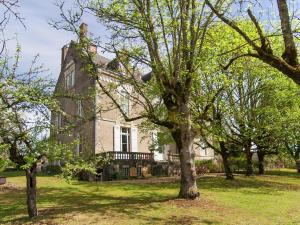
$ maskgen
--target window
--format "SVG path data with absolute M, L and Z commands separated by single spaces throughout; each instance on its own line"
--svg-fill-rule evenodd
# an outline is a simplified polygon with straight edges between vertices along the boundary
M 129 177 L 129 166 L 128 165 L 124 165 L 122 168 L 122 172 L 124 177 Z
M 123 127 L 121 128 L 120 137 L 121 151 L 124 152 L 129 152 L 130 150 L 130 129 L 128 128 Z
M 137 177 L 142 176 L 142 168 L 143 167 L 139 166 L 137 168 L 137 176 L 139 176 Z
M 120 104 L 121 108 L 123 112 L 127 115 L 129 115 L 129 96 L 127 92 L 128 91 L 123 90 L 121 91 Z
M 83 115 L 83 111 L 82 100 L 78 100 L 77 103 L 77 115 L 82 117 Z
M 68 89 L 74 86 L 75 82 L 75 72 L 73 69 L 71 72 L 67 73 L 66 77 L 65 78 L 65 84 L 67 89 Z
M 207 149 L 205 146 L 204 148 L 200 148 L 200 156 L 207 156 Z
M 57 128 L 60 128 L 62 124 L 62 122 L 61 113 L 57 113 L 56 118 L 55 124 Z

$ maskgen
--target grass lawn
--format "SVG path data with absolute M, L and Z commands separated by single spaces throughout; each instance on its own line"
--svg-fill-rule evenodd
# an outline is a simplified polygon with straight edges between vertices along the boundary
M 197 201 L 176 200 L 179 188 L 179 182 L 169 178 L 162 179 L 138 180 L 99 183 L 79 182 L 67 183 L 59 177 L 40 175 L 38 179 L 38 201 L 39 217 L 31 222 L 27 217 L 25 193 L 25 178 L 22 172 L 9 172 L 0 174 L 8 177 L 8 184 L 0 187 L 0 224 L 115 224 L 227 224 L 255 224 L 259 225 L 268 224 L 272 225 L 277 224 L 283 225 L 294 224 L 300 224 L 300 176 L 291 170 L 269 172 L 266 176 L 246 177 L 240 175 L 233 181 L 228 181 L 219 176 L 214 177 L 205 176 L 198 179 L 198 184 L 201 194 L 201 199 Z

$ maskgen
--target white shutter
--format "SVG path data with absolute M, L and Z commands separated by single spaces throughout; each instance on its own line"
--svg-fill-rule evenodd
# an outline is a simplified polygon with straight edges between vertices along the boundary
M 152 144 L 156 144 L 157 142 L 157 132 L 158 131 L 154 130 L 152 132 Z
M 114 125 L 114 151 L 120 151 L 120 126 L 118 125 Z
M 138 152 L 138 145 L 137 141 L 138 143 L 137 136 L 137 128 L 133 127 L 131 129 L 131 135 L 130 133 L 131 141 L 131 151 L 134 152 Z
M 162 161 L 163 159 L 163 153 L 161 153 L 158 151 L 157 140 L 157 132 L 155 129 L 152 133 L 152 140 L 153 144 L 155 144 L 154 156 L 154 160 L 157 161 Z

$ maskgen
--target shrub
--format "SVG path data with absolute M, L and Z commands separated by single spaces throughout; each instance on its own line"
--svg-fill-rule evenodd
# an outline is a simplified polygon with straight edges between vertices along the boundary
M 195 163 L 196 168 L 196 172 L 197 174 L 201 174 L 205 173 L 210 172 L 214 173 L 223 172 L 223 169 L 221 164 L 216 160 L 196 160 Z
M 280 154 L 278 155 L 267 155 L 265 158 L 265 164 L 267 169 L 280 168 L 284 167 L 285 168 L 295 169 L 296 167 L 295 161 L 288 155 L 286 154 Z
M 237 172 L 244 171 L 246 167 L 247 163 L 246 158 L 243 156 L 239 156 L 237 157 L 231 157 L 228 159 L 229 165 L 233 172 Z
M 114 180 L 120 180 L 125 178 L 121 172 L 115 172 L 111 175 L 111 179 Z
M 61 166 L 55 165 L 49 165 L 45 167 L 44 171 L 49 174 L 59 174 L 63 171 L 62 170 Z
M 4 171 L 8 165 L 8 161 L 5 159 L 0 158 L 0 172 Z

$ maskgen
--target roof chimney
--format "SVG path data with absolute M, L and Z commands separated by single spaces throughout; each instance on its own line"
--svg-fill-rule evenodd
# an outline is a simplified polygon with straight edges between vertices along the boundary
M 87 38 L 88 29 L 88 25 L 84 23 L 82 23 L 79 28 L 80 28 L 79 37 L 80 41 L 85 40 L 83 39 Z
M 87 37 L 88 33 L 88 25 L 86 23 L 82 23 L 79 28 L 79 42 L 83 43 L 87 43 L 85 42 L 88 41 L 88 35 Z M 91 43 L 90 43 L 88 47 L 88 51 L 92 53 L 97 53 L 97 46 L 95 44 Z
M 64 45 L 62 48 L 61 53 L 61 65 L 63 65 L 63 63 L 66 57 L 68 50 L 68 45 Z

